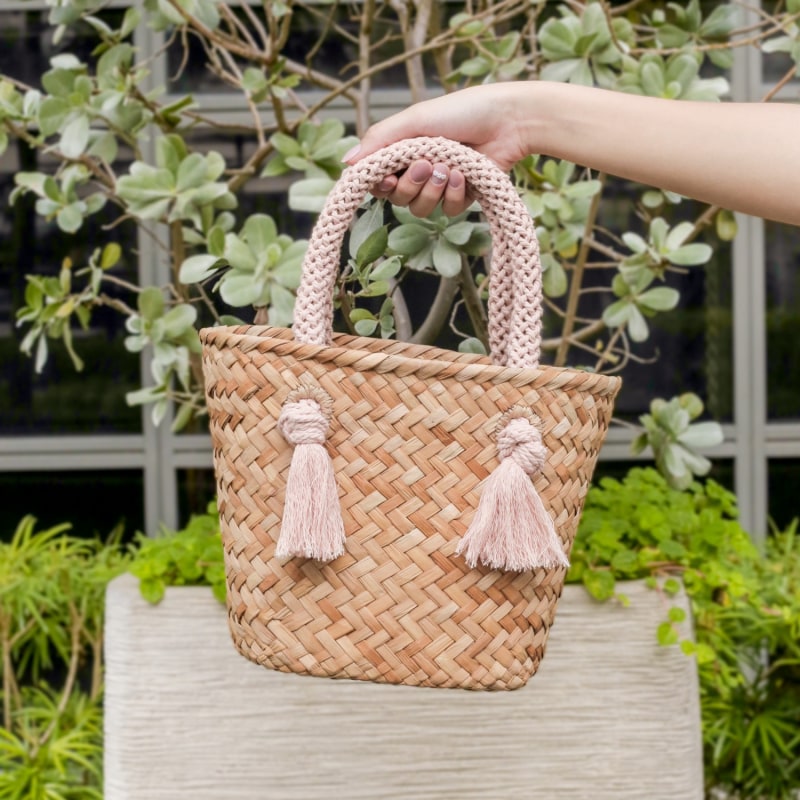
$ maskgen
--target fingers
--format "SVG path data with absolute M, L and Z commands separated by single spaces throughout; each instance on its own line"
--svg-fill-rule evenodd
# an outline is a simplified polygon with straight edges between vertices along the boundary
M 447 165 L 420 160 L 415 162 L 401 175 L 389 175 L 371 190 L 374 196 L 387 199 L 395 205 L 408 207 L 413 214 L 419 217 L 425 217 L 431 214 L 441 201 L 443 213 L 448 216 L 455 216 L 464 211 L 469 204 L 466 194 L 466 184 L 463 174 L 457 170 L 450 170 Z
M 459 171 L 453 169 L 450 173 L 448 183 L 444 195 L 442 203 L 442 209 L 444 214 L 449 217 L 453 217 L 463 212 L 471 203 L 472 199 L 467 196 L 465 176 Z

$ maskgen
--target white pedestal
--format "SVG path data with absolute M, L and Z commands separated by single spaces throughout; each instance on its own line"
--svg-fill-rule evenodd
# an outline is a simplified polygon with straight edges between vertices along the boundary
M 696 665 L 676 647 L 662 648 L 656 644 L 656 626 L 666 618 L 667 600 L 639 583 L 625 584 L 631 607 L 594 603 L 581 587 L 565 587 L 543 665 L 527 686 L 514 692 L 490 693 L 399 687 L 285 675 L 250 664 L 232 649 L 224 609 L 205 588 L 170 588 L 162 605 L 152 607 L 140 597 L 136 579 L 125 575 L 110 584 L 107 599 L 105 724 L 105 800 L 534 800 L 703 800 L 702 752 Z

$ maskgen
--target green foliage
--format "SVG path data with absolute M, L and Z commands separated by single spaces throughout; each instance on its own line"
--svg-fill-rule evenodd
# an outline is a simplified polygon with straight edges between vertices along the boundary
M 8 542 L 0 543 L 0 634 L 3 723 L 0 732 L 0 797 L 18 800 L 81 800 L 100 797 L 102 758 L 101 667 L 104 595 L 107 582 L 126 569 L 126 558 L 117 544 L 119 532 L 115 532 L 106 544 L 69 535 L 69 524 L 38 531 L 34 517 L 24 517 Z
M 119 543 L 121 531 L 115 531 L 106 542 L 70 535 L 68 523 L 37 531 L 34 517 L 24 517 L 8 542 L 0 542 L 0 664 L 2 715 L 0 730 L 0 798 L 7 800 L 89 800 L 102 797 L 102 658 L 105 590 L 109 581 L 128 569 L 140 577 L 143 594 L 153 603 L 160 599 L 166 585 L 209 585 L 220 600 L 224 600 L 224 576 L 218 518 L 213 504 L 206 515 L 194 517 L 186 528 L 155 540 L 142 537 L 126 551 Z
M 405 75 L 410 98 L 422 98 L 434 83 L 449 90 L 492 81 L 544 78 L 668 98 L 718 100 L 729 90 L 724 76 L 707 78 L 708 66 L 728 68 L 733 40 L 796 56 L 796 0 L 742 30 L 732 3 L 615 4 L 590 0 L 559 4 L 528 0 L 454 5 L 355 5 L 345 26 L 334 3 L 301 62 L 295 59 L 297 29 L 321 18 L 317 2 L 246 4 L 233 10 L 215 0 L 147 0 L 118 15 L 106 16 L 99 0 L 46 0 L 55 41 L 69 42 L 73 25 L 95 37 L 89 54 L 56 54 L 34 86 L 0 75 L 0 153 L 15 139 L 47 156 L 47 169 L 17 173 L 12 200 L 31 194 L 37 213 L 69 237 L 104 208 L 140 226 L 165 255 L 154 286 L 132 285 L 120 279 L 106 253 L 114 246 L 114 222 L 88 266 L 65 264 L 58 277 L 32 272 L 17 322 L 25 329 L 21 346 L 42 370 L 57 340 L 79 370 L 83 364 L 74 330 L 91 328 L 96 309 L 107 307 L 126 317 L 127 348 L 151 360 L 152 384 L 126 394 L 128 404 L 149 404 L 156 424 L 169 417 L 175 431 L 206 412 L 196 327 L 254 320 L 282 326 L 291 323 L 306 230 L 344 166 L 340 159 L 375 116 L 379 74 Z M 677 309 L 680 295 L 667 279 L 710 260 L 707 219 L 687 220 L 679 196 L 653 189 L 637 190 L 639 221 L 622 223 L 631 230 L 608 230 L 597 215 L 610 180 L 561 160 L 530 157 L 515 167 L 512 178 L 537 224 L 547 302 L 548 349 L 558 367 L 576 363 L 599 372 L 616 371 L 637 360 L 651 335 L 650 319 Z M 466 214 L 449 221 L 438 212 L 425 221 L 396 209 L 396 225 L 387 232 L 383 201 L 368 206 L 354 227 L 349 256 L 336 287 L 337 325 L 351 332 L 435 344 L 456 342 L 465 353 L 487 351 L 485 315 L 488 239 L 485 225 Z M 187 42 L 199 47 L 213 79 L 226 86 L 241 112 L 234 123 L 179 91 L 179 78 L 193 56 Z M 134 45 L 138 36 L 162 36 L 186 55 L 166 86 L 153 86 L 155 71 Z M 278 215 L 247 211 L 250 199 L 265 188 L 298 216 L 291 235 L 279 229 Z M 673 466 L 678 453 L 682 476 L 704 462 L 684 437 L 680 450 L 650 442 Z M 420 296 L 405 296 L 420 270 L 439 283 L 428 310 L 419 308 Z M 241 145 L 242 163 L 234 164 L 203 143 L 233 134 Z M 728 242 L 737 231 L 732 215 L 722 209 L 714 215 L 717 238 Z M 331 66 L 329 52 L 352 52 L 346 72 Z M 124 289 L 137 300 L 123 303 L 107 286 Z
M 800 77 L 800 25 L 797 20 L 800 13 L 800 3 L 796 0 L 787 0 L 787 11 L 791 15 L 781 21 L 782 34 L 765 42 L 762 49 L 767 53 L 783 53 L 787 54 L 795 66 L 795 75 Z
M 155 165 L 136 160 L 131 166 L 129 174 L 121 177 L 116 184 L 117 194 L 130 213 L 142 221 L 163 220 L 167 222 L 186 221 L 203 231 L 204 225 L 218 210 L 229 210 L 236 207 L 237 201 L 225 182 L 219 180 L 226 168 L 224 159 L 216 150 L 205 153 L 190 152 L 183 138 L 175 134 L 169 134 L 157 140 Z
M 167 586 L 209 585 L 221 603 L 225 598 L 225 580 L 218 517 L 215 504 L 210 504 L 206 514 L 193 516 L 185 528 L 176 532 L 163 530 L 158 538 L 139 537 L 129 572 L 139 578 L 142 595 L 150 602 L 155 603 L 160 602 Z
M 646 578 L 667 594 L 677 590 L 680 576 L 692 603 L 696 641 L 681 640 L 676 625 L 684 620 L 681 609 L 671 609 L 655 634 L 662 645 L 679 644 L 686 653 L 697 658 L 700 679 L 707 785 L 724 789 L 736 797 L 789 800 L 800 787 L 800 764 L 798 760 L 800 705 L 800 547 L 796 521 L 787 531 L 774 533 L 761 554 L 738 523 L 735 497 L 712 480 L 691 483 L 684 492 L 673 488 L 653 469 L 635 468 L 621 481 L 606 478 L 590 490 L 574 547 L 568 581 L 582 583 L 593 596 L 604 601 L 616 595 L 618 580 Z
M 710 469 L 712 463 L 697 451 L 721 444 L 722 434 L 720 427 L 714 423 L 693 421 L 701 415 L 704 407 L 700 398 L 690 392 L 666 402 L 658 399 L 651 402 L 650 413 L 640 417 L 644 430 L 632 443 L 633 454 L 641 453 L 647 446 L 651 447 L 656 459 L 656 464 L 671 486 L 680 489 L 688 488 L 694 476 L 705 476 Z
M 487 223 L 469 221 L 470 209 L 453 218 L 445 216 L 438 208 L 426 218 L 417 218 L 405 208 L 393 207 L 393 212 L 400 225 L 394 228 L 388 236 L 388 252 L 402 256 L 404 265 L 411 269 L 420 271 L 433 269 L 441 276 L 451 278 L 462 274 L 462 256 L 479 255 L 487 252 L 490 244 Z
M 686 491 L 673 490 L 653 468 L 636 468 L 622 481 L 604 479 L 589 492 L 567 580 L 583 584 L 596 599 L 623 598 L 618 581 L 645 578 L 667 598 L 685 586 L 694 614 L 695 640 L 680 639 L 686 612 L 665 605 L 665 619 L 652 634 L 663 646 L 678 646 L 697 660 L 700 677 L 707 789 L 724 789 L 732 797 L 789 800 L 800 786 L 800 768 L 796 755 L 800 741 L 796 723 L 800 715 L 800 540 L 797 523 L 769 538 L 764 554 L 759 552 L 738 523 L 735 497 L 713 481 L 692 482 Z M 123 552 L 113 536 L 107 545 L 70 536 L 67 524 L 36 532 L 34 519 L 26 516 L 9 542 L 0 546 L 0 633 L 4 724 L 0 734 L 0 796 L 28 800 L 82 800 L 101 797 L 101 658 L 104 591 L 108 581 L 127 568 L 139 577 L 142 595 L 152 602 L 160 601 L 167 586 L 209 585 L 221 601 L 226 591 L 217 509 L 212 505 L 180 531 L 165 531 L 158 539 L 139 538 L 128 554 Z
M 621 61 L 623 52 L 620 45 L 633 43 L 633 30 L 627 19 L 619 17 L 610 22 L 602 3 L 587 3 L 581 15 L 569 12 L 565 6 L 561 7 L 561 17 L 548 20 L 542 27 L 540 34 L 540 44 L 543 56 L 547 62 L 541 72 L 541 77 L 546 80 L 564 81 L 586 85 L 596 84 L 605 88 L 612 88 L 616 80 L 616 68 Z

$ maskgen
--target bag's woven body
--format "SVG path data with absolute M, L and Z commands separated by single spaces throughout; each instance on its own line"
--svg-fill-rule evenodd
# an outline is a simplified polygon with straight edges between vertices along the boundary
M 615 386 L 599 375 L 553 369 L 521 370 L 498 367 L 452 352 L 359 338 L 338 337 L 333 348 L 298 344 L 283 329 L 219 329 L 204 332 L 208 401 L 229 585 L 230 621 L 235 644 L 250 659 L 275 669 L 418 685 L 511 688 L 524 684 L 539 664 L 564 580 L 564 568 L 512 574 L 470 567 L 453 552 L 478 502 L 477 487 L 497 463 L 493 432 L 504 409 L 521 404 L 539 410 L 549 456 L 537 487 L 569 552 L 589 481 L 610 416 Z M 309 377 L 334 399 L 334 425 L 329 442 L 341 498 L 347 541 L 346 554 L 328 565 L 294 558 L 282 564 L 273 557 L 284 503 L 283 491 L 293 450 L 279 433 L 276 422 L 289 392 Z
M 608 426 L 620 379 L 572 370 L 496 365 L 486 358 L 427 347 L 326 333 L 326 343 L 299 342 L 290 330 L 264 327 L 219 328 L 203 330 L 203 360 L 228 582 L 229 619 L 235 645 L 245 657 L 276 670 L 413 685 L 509 690 L 523 685 L 539 665 L 564 581 L 565 567 L 508 573 L 481 566 L 472 569 L 455 550 L 478 505 L 481 484 L 498 464 L 495 429 L 511 407 L 530 409 L 538 416 L 548 456 L 534 483 L 569 554 L 596 459 Z M 292 449 L 277 427 L 282 408 L 293 389 L 310 386 L 332 398 L 330 433 L 326 442 L 337 484 L 346 538 L 345 553 L 329 563 L 275 557 Z

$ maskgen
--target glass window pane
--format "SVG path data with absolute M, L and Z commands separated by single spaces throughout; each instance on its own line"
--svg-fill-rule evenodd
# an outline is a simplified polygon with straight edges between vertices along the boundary
M 800 458 L 798 459 L 774 459 L 769 461 L 769 503 L 768 510 L 770 518 L 779 529 L 783 530 L 795 519 L 800 518 L 800 502 L 798 502 L 798 488 L 800 488 Z
M 652 461 L 626 461 L 604 460 L 601 453 L 601 458 L 597 464 L 593 478 L 593 484 L 597 484 L 602 478 L 609 477 L 619 480 L 623 480 L 631 468 L 638 467 L 653 467 Z M 730 491 L 734 491 L 734 462 L 729 459 L 717 459 L 712 461 L 712 469 L 707 477 L 715 481 Z
M 0 538 L 9 539 L 22 517 L 29 514 L 37 518 L 39 530 L 66 522 L 71 523 L 73 534 L 81 536 L 108 536 L 117 524 L 124 523 L 125 538 L 130 539 L 136 531 L 144 530 L 143 495 L 143 473 L 139 470 L 81 470 L 69 471 L 0 473 L 0 497 L 4 498 L 0 510 Z
M 68 27 L 58 43 L 54 42 L 55 27 L 48 23 L 48 11 L 0 11 L 0 73 L 7 74 L 33 87 L 40 88 L 40 75 L 49 69 L 50 59 L 59 53 L 66 52 L 72 53 L 85 62 L 91 60 L 91 54 L 97 44 L 97 35 L 87 23 L 79 22 Z M 97 15 L 114 28 L 119 28 L 125 9 L 109 9 Z
M 207 510 L 208 504 L 216 498 L 217 490 L 214 473 L 211 469 L 192 468 L 188 469 L 178 470 L 178 499 L 179 519 L 184 525 L 192 514 L 202 514 Z
M 768 413 L 771 419 L 800 419 L 800 229 L 794 227 L 767 222 L 765 227 L 766 245 L 767 347 L 767 391 Z
M 708 415 L 719 421 L 729 421 L 733 419 L 732 340 L 732 255 L 730 243 L 722 242 L 707 232 L 699 240 L 709 243 L 715 252 L 706 265 L 675 268 L 667 271 L 663 284 L 658 278 L 651 286 L 668 286 L 680 291 L 680 302 L 675 310 L 659 313 L 646 321 L 651 333 L 645 342 L 630 342 L 631 358 L 619 373 L 623 379 L 623 386 L 615 407 L 616 416 L 632 420 L 648 410 L 650 401 L 657 397 L 668 398 L 686 392 L 694 392 L 704 401 Z M 610 180 L 603 196 L 599 217 L 601 226 L 618 236 L 625 230 L 647 235 L 634 211 L 642 188 Z M 607 305 L 615 299 L 609 289 L 614 271 L 602 266 L 585 272 L 584 287 L 607 290 L 585 294 L 580 303 L 579 315 L 587 320 L 599 319 Z M 661 212 L 672 227 L 682 220 L 694 221 L 702 212 L 705 206 L 684 200 L 674 209 L 666 208 Z M 594 367 L 596 355 L 572 348 L 569 358 L 570 365 Z M 546 315 L 546 337 L 560 335 L 560 320 L 554 315 Z M 614 241 L 613 248 L 625 252 L 625 245 Z M 603 256 L 593 254 L 589 261 L 603 262 Z M 588 339 L 585 344 L 593 347 L 596 343 Z M 563 308 L 563 297 L 557 304 Z
M 103 228 L 116 220 L 118 214 L 109 204 L 74 235 L 67 235 L 35 212 L 35 198 L 31 195 L 19 198 L 13 207 L 9 205 L 14 173 L 20 170 L 48 170 L 47 160 L 21 144 L 13 143 L 0 161 L 0 239 L 5 244 L 0 251 L 0 434 L 59 432 L 135 432 L 141 429 L 141 409 L 126 406 L 125 393 L 139 387 L 139 356 L 124 350 L 124 318 L 110 307 L 95 310 L 87 331 L 72 321 L 74 349 L 84 362 L 83 371 L 77 372 L 62 341 L 48 341 L 50 357 L 41 374 L 36 373 L 34 360 L 18 350 L 28 328 L 14 325 L 15 314 L 24 305 L 26 274 L 57 276 L 65 258 L 72 263 L 73 287 L 77 292 L 87 280 L 78 274 L 96 249 L 113 240 L 121 245 L 122 260 L 113 270 L 113 275 L 127 282 L 136 282 L 136 232 L 133 223 L 118 224 L 107 231 Z M 136 305 L 128 291 L 110 285 L 106 295 Z
M 337 4 L 334 8 L 321 4 L 317 7 L 293 7 L 289 34 L 280 55 L 302 66 L 311 65 L 313 69 L 335 81 L 344 81 L 357 74 L 358 58 L 358 19 L 347 4 Z M 209 66 L 211 60 L 196 36 L 184 40 L 176 39 L 168 49 L 167 74 L 176 77 L 170 83 L 170 91 L 179 94 L 225 93 L 238 91 L 219 71 Z M 385 13 L 380 7 L 372 23 L 371 41 L 382 43 L 371 55 L 371 63 L 375 64 L 401 54 L 404 48 L 397 30 L 397 18 L 394 12 Z M 372 88 L 397 88 L 406 86 L 406 69 L 401 63 L 376 72 L 371 78 Z M 242 10 L 235 10 L 235 14 L 259 45 L 257 32 Z M 264 11 L 254 7 L 253 12 L 264 23 Z M 427 64 L 426 74 L 432 74 L 432 62 Z M 308 84 L 300 84 L 299 89 L 308 88 Z

